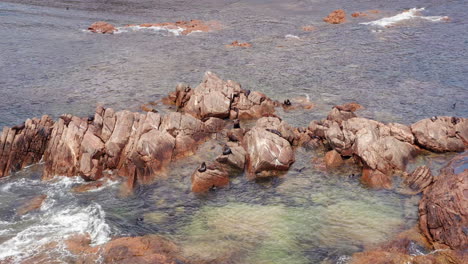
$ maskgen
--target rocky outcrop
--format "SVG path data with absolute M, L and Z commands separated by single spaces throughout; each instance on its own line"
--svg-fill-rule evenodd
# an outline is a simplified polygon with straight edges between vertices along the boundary
M 87 180 L 96 180 L 102 177 L 103 171 L 116 170 L 120 176 L 126 177 L 129 184 L 152 182 L 157 175 L 162 173 L 171 160 L 192 154 L 200 142 L 220 128 L 220 126 L 212 126 L 213 120 L 207 120 L 205 123 L 191 116 L 179 113 L 172 113 L 162 116 L 157 113 L 149 112 L 144 114 L 125 111 L 116 112 L 109 108 L 98 107 L 93 118 L 86 119 L 69 116 L 64 116 L 56 123 L 52 132 L 51 139 L 44 154 L 45 166 L 44 178 L 48 179 L 56 175 L 63 175 L 67 176 L 80 175 Z
M 332 12 L 326 17 L 322 20 L 325 22 L 332 24 L 337 24 L 344 23 L 346 20 L 346 14 L 344 10 L 340 9 Z
M 31 165 L 40 161 L 42 157 L 51 134 L 54 123 L 49 116 L 44 116 L 40 119 L 35 118 L 26 120 L 23 124 L 15 126 L 11 128 L 5 127 L 0 137 L 0 178 L 11 174 L 29 165 Z
M 440 175 L 435 179 L 437 180 L 425 190 L 419 205 L 419 225 L 422 232 L 430 242 L 448 246 L 453 249 L 467 250 L 468 246 L 468 172 L 466 166 L 468 159 L 468 153 L 465 152 L 452 160 L 447 167 L 442 170 Z
M 181 84 L 177 86 L 176 91 L 170 94 L 168 98 L 163 102 L 175 104 L 178 109 L 199 119 L 211 117 L 238 119 L 248 119 L 259 118 L 266 115 L 272 115 L 275 111 L 275 103 L 262 93 L 248 90 L 243 90 L 239 84 L 230 80 L 224 81 L 211 72 L 207 72 L 204 77 L 203 82 L 192 90 L 188 85 Z
M 248 154 L 248 163 L 247 168 L 250 179 L 251 178 L 271 176 L 279 171 L 287 171 L 291 165 L 295 160 L 294 153 L 292 146 L 295 136 L 293 129 L 286 123 L 275 117 L 265 117 L 258 120 L 253 128 L 247 132 L 244 138 L 244 144 Z
M 468 119 L 455 117 L 436 117 L 420 120 L 411 126 L 411 130 L 414 135 L 418 145 L 426 149 L 436 152 L 445 152 L 449 151 L 460 152 L 468 148 Z
M 94 33 L 111 34 L 118 31 L 118 29 L 113 25 L 106 22 L 100 21 L 92 24 L 88 29 L 90 31 Z
M 309 125 L 309 129 L 313 134 L 326 140 L 330 147 L 335 150 L 342 156 L 353 156 L 362 163 L 363 169 L 361 181 L 371 187 L 378 188 L 391 188 L 391 176 L 394 171 L 404 171 L 407 163 L 416 153 L 417 149 L 413 144 L 414 138 L 409 127 L 399 124 L 384 124 L 379 122 L 364 118 L 357 117 L 354 112 L 360 108 L 360 105 L 354 103 L 334 107 L 326 119 L 320 122 L 314 121 Z

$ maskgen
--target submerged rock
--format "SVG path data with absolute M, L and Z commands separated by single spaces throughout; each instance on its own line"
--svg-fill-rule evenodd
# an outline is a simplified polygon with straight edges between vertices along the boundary
M 252 47 L 252 44 L 251 44 L 247 42 L 238 42 L 237 40 L 233 42 L 230 44 L 225 46 L 232 47 L 241 47 L 248 48 Z
M 24 215 L 32 211 L 39 209 L 42 205 L 44 201 L 47 197 L 47 195 L 43 194 L 44 195 L 40 195 L 33 198 L 17 210 L 17 214 L 21 216 L 22 215 Z
M 344 10 L 340 9 L 339 9 L 332 12 L 326 17 L 322 20 L 325 22 L 332 24 L 337 24 L 344 23 L 346 20 L 346 14 Z
M 445 245 L 453 249 L 457 249 L 466 250 L 468 245 L 468 236 L 467 232 L 468 222 L 468 172 L 466 165 L 468 158 L 468 153 L 465 152 L 452 160 L 447 167 L 442 170 L 436 181 L 429 186 L 425 191 L 419 205 L 419 225 L 422 232 L 431 243 L 436 243 Z M 462 166 L 461 170 L 456 166 Z M 461 160 L 462 165 L 458 164 Z

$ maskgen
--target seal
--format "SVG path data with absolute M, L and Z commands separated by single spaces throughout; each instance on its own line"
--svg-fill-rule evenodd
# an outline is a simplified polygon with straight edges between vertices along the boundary
M 284 101 L 284 105 L 289 106 L 291 106 L 292 103 L 291 102 L 289 99 L 287 99 Z
M 434 116 L 429 119 L 433 122 L 434 122 L 438 119 L 437 116 Z
M 265 130 L 271 133 L 275 134 L 281 137 L 282 137 L 282 136 L 281 132 L 275 129 L 267 129 Z
M 237 118 L 235 121 L 234 119 L 234 123 L 233 128 L 235 129 L 239 129 L 240 127 L 240 122 Z
M 247 97 L 250 95 L 251 91 L 252 90 L 247 90 L 244 92 Z
M 204 163 L 203 161 L 202 163 L 198 169 L 198 172 L 202 172 L 201 173 L 206 171 L 207 170 L 206 165 L 205 161 Z
M 90 115 L 90 117 L 89 115 L 87 119 L 88 123 L 92 123 L 94 120 L 94 115 Z
M 229 141 L 236 142 L 240 141 L 239 140 L 234 134 L 228 134 L 228 137 Z
M 16 125 L 11 128 L 13 130 L 17 131 L 21 130 L 25 128 L 25 123 L 23 122 L 22 124 Z
M 232 153 L 231 149 L 226 145 L 224 146 L 222 151 L 223 155 L 228 155 Z

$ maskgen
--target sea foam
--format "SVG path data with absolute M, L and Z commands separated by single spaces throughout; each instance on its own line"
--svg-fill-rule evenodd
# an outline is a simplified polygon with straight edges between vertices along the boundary
M 383 27 L 388 27 L 393 26 L 398 23 L 402 21 L 413 19 L 422 19 L 434 22 L 447 20 L 449 18 L 446 16 L 425 16 L 421 15 L 421 12 L 425 10 L 425 8 L 413 8 L 396 15 L 391 17 L 387 17 L 377 20 L 369 22 L 360 23 L 360 24 L 367 25 Z

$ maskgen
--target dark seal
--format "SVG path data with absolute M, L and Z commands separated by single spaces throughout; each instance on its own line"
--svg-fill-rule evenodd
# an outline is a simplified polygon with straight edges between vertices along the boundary
M 201 173 L 206 171 L 207 169 L 206 164 L 207 163 L 203 162 L 202 163 L 198 169 L 198 172 L 202 172 Z

